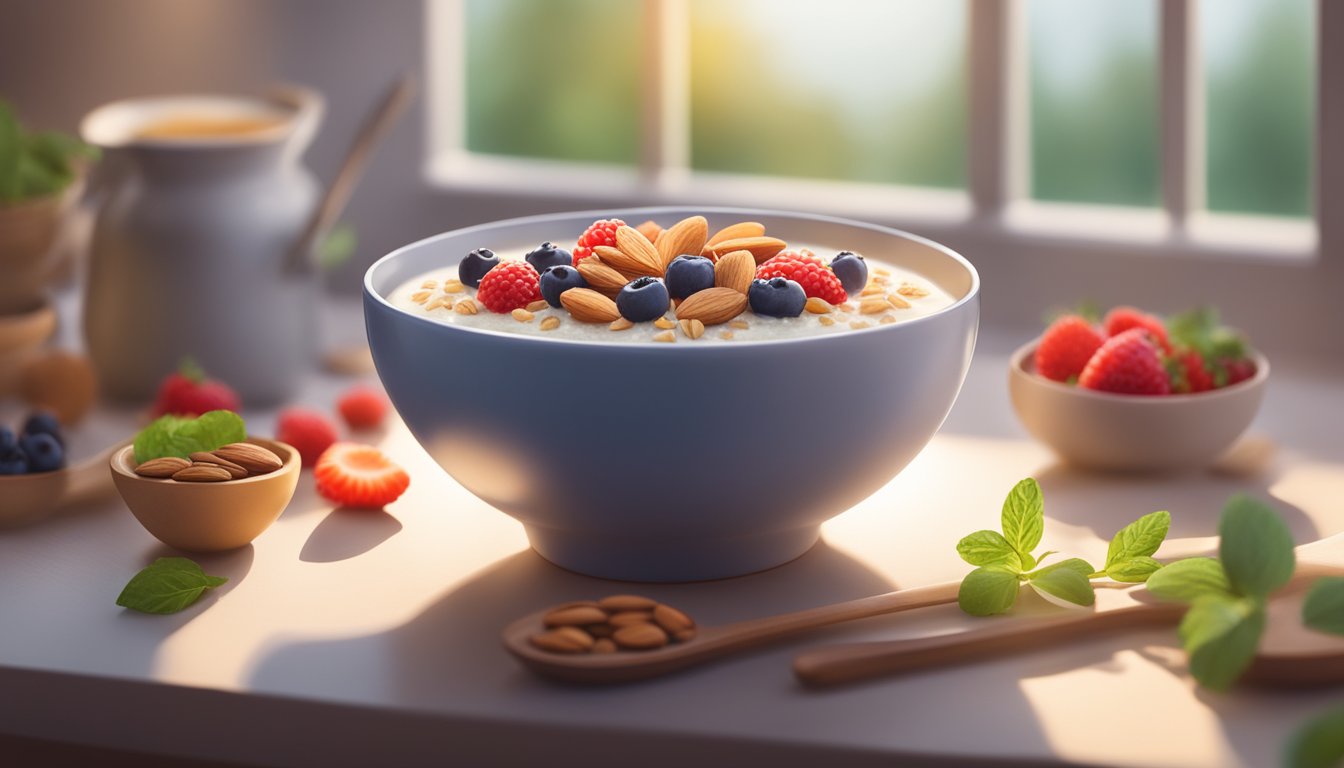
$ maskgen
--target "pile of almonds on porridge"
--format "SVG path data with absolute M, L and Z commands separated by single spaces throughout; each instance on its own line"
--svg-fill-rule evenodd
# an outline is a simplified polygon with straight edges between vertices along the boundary
M 868 259 L 853 251 L 839 251 L 824 261 L 812 248 L 790 244 L 768 234 L 762 223 L 734 222 L 711 233 L 705 216 L 692 216 L 665 227 L 651 220 L 632 228 L 617 218 L 594 221 L 569 249 L 549 242 L 509 260 L 484 247 L 466 254 L 454 272 L 430 272 L 412 279 L 392 293 L 392 302 L 407 310 L 423 312 L 444 322 L 466 324 L 490 330 L 593 340 L 605 334 L 613 340 L 642 340 L 665 343 L 701 340 L 768 339 L 858 330 L 928 315 L 953 303 L 951 296 L 914 272 Z
M 599 600 L 568 603 L 548 611 L 542 619 L 547 631 L 530 636 L 529 641 L 536 647 L 549 652 L 567 654 L 598 654 L 628 651 L 656 650 L 669 644 L 687 642 L 696 636 L 696 625 L 692 619 L 677 609 L 646 597 L 634 595 L 612 595 Z

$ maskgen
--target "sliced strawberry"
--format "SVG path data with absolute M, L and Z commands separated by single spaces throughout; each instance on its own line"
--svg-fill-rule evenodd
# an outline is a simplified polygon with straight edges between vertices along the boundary
M 405 492 L 410 482 L 408 474 L 376 447 L 348 442 L 339 442 L 334 444 L 321 455 L 314 470 L 317 491 L 324 497 L 343 506 L 359 508 L 377 509 L 393 502 Z

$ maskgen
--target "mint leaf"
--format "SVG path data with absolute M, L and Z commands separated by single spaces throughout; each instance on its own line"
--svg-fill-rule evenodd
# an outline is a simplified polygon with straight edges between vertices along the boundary
M 1231 588 L 1222 566 L 1217 559 L 1210 558 L 1190 558 L 1167 564 L 1148 578 L 1146 584 L 1148 591 L 1161 599 L 1174 602 L 1192 603 L 1201 598 L 1211 596 L 1232 596 Z
M 1179 632 L 1189 659 L 1190 671 L 1199 683 L 1212 690 L 1225 690 L 1242 674 L 1252 661 L 1265 625 L 1265 613 L 1260 600 L 1211 596 L 1198 599 L 1181 621 Z
M 961 583 L 958 596 L 958 604 L 964 612 L 974 616 L 987 616 L 1005 612 L 1013 606 L 1019 589 L 1019 579 L 1017 574 L 999 565 L 991 565 L 978 568 L 966 576 Z
M 196 418 L 182 418 L 170 415 L 161 417 L 137 434 L 134 441 L 135 461 L 141 463 L 156 458 L 171 456 L 186 458 L 194 451 L 212 451 L 226 444 L 244 441 L 247 435 L 245 423 L 236 413 L 221 410 L 208 412 Z
M 1129 559 L 1109 564 L 1105 570 L 1106 575 L 1114 581 L 1129 583 L 1141 583 L 1146 581 L 1155 573 L 1163 567 L 1161 563 L 1151 557 L 1145 556 L 1136 556 Z
M 197 601 L 206 590 L 227 583 L 227 578 L 206 575 L 198 564 L 186 558 L 173 557 L 158 559 L 135 575 L 126 585 L 116 600 L 117 605 L 141 612 L 155 614 L 168 614 L 180 611 Z
M 1018 569 L 1022 566 L 1019 555 L 1002 535 L 993 530 L 981 530 L 968 535 L 958 543 L 957 550 L 962 559 L 973 565 L 1003 564 L 1013 569 Z
M 1106 567 L 1108 571 L 1112 565 L 1138 557 L 1151 557 L 1158 549 L 1168 534 L 1170 523 L 1170 514 L 1166 511 L 1157 511 L 1144 516 L 1126 526 L 1116 533 L 1109 545 L 1106 560 Z
M 1313 584 L 1304 601 L 1302 612 L 1303 623 L 1307 626 L 1325 633 L 1344 635 L 1344 577 L 1326 577 L 1318 580 Z
M 1095 572 L 1092 566 L 1086 561 L 1079 558 L 1070 558 L 1065 560 L 1042 568 L 1025 575 L 1029 578 L 1036 578 L 1049 573 L 1059 570 L 1069 570 L 1080 574 L 1086 578 Z
M 1335 768 L 1344 763 L 1344 706 L 1340 706 L 1315 717 L 1296 731 L 1287 745 L 1284 756 L 1284 767 L 1289 768 Z
M 1281 517 L 1268 505 L 1243 494 L 1237 494 L 1225 506 L 1219 525 L 1220 541 L 1219 557 L 1234 592 L 1244 595 L 1264 596 L 1283 586 L 1292 576 L 1295 566 L 1292 537 Z
M 1056 605 L 1061 601 L 1081 606 L 1092 606 L 1095 601 L 1095 592 L 1087 575 L 1092 572 L 1090 566 L 1086 573 L 1066 567 L 1052 566 L 1030 579 L 1029 584 L 1040 595 Z
M 1025 478 L 1014 487 L 1005 500 L 1002 511 L 1001 524 L 1004 537 L 1020 555 L 1027 555 L 1040 544 L 1043 533 L 1043 499 L 1040 487 L 1035 478 Z

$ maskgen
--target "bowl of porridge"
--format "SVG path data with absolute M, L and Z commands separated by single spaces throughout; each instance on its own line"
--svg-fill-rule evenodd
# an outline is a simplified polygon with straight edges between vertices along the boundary
M 972 356 L 979 318 L 979 277 L 970 262 L 944 246 L 894 229 L 824 216 L 731 208 L 649 208 L 547 215 L 495 222 L 444 233 L 395 250 L 367 270 L 364 286 L 366 329 L 378 373 L 392 401 L 421 445 L 454 479 L 483 500 L 523 523 L 534 550 L 561 567 L 604 578 L 650 581 L 688 581 L 742 575 L 788 562 L 815 544 L 820 524 L 869 496 L 896 476 L 935 434 L 957 397 Z

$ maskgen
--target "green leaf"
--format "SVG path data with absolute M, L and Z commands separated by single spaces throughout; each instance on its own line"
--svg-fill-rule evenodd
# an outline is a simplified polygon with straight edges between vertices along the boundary
M 182 418 L 169 415 L 161 417 L 139 433 L 134 440 L 134 453 L 137 464 L 151 459 L 168 456 L 188 457 L 194 451 L 212 451 L 224 445 L 245 440 L 247 435 L 245 423 L 240 416 L 230 411 L 210 411 L 195 418 Z
M 1304 625 L 1325 633 L 1344 635 L 1344 577 L 1326 577 L 1318 580 L 1313 584 L 1304 601 L 1302 609 L 1302 618 Z
M 1136 583 L 1145 582 L 1156 572 L 1163 567 L 1159 561 L 1147 556 L 1136 556 L 1129 559 L 1110 564 L 1105 570 L 1107 576 L 1117 582 Z
M 1257 599 L 1211 596 L 1198 599 L 1182 620 L 1179 630 L 1189 661 L 1190 672 L 1201 685 L 1214 690 L 1225 690 L 1242 674 L 1252 661 L 1265 625 L 1265 614 L 1262 602 Z
M 1344 763 L 1344 705 L 1314 717 L 1295 732 L 1287 745 L 1284 756 L 1284 767 L 1289 768 L 1336 768 Z
M 1002 511 L 1001 524 L 1004 537 L 1020 555 L 1027 555 L 1039 545 L 1043 534 L 1043 499 L 1040 487 L 1035 478 L 1025 478 L 1014 487 L 1005 500 Z
M 1086 578 L 1095 572 L 1092 565 L 1086 561 L 1079 558 L 1070 558 L 1026 574 L 1028 578 L 1035 578 L 1052 572 L 1058 570 L 1069 570 L 1080 574 Z
M 964 612 L 976 616 L 987 616 L 1005 612 L 1013 606 L 1019 590 L 1019 579 L 1017 574 L 1001 566 L 991 565 L 978 568 L 967 575 L 961 583 L 958 596 L 958 604 Z
M 155 614 L 168 614 L 180 611 L 196 602 L 206 590 L 227 583 L 227 578 L 206 575 L 198 564 L 186 558 L 173 557 L 158 559 L 131 578 L 116 600 L 117 605 L 141 612 Z
M 1070 568 L 1051 567 L 1029 580 L 1029 584 L 1041 595 L 1052 602 L 1051 597 L 1080 606 L 1092 606 L 1095 601 L 1095 593 L 1091 583 L 1086 574 Z M 1087 573 L 1091 573 L 1090 566 Z
M 1192 603 L 1201 598 L 1211 596 L 1232 596 L 1231 588 L 1222 566 L 1215 558 L 1190 558 L 1167 564 L 1148 578 L 1146 584 L 1148 591 L 1161 599 L 1174 602 Z
M 1109 545 L 1105 563 L 1108 571 L 1112 565 L 1138 557 L 1151 557 L 1158 549 L 1167 536 L 1170 525 L 1170 514 L 1166 511 L 1157 511 L 1144 516 L 1126 526 L 1116 533 Z
M 960 540 L 957 546 L 958 554 L 968 563 L 979 566 L 983 565 L 1002 564 L 1016 570 L 1021 568 L 1021 562 L 1017 553 L 1002 535 L 993 530 L 981 530 L 968 535 Z
M 1234 592 L 1244 595 L 1264 596 L 1283 586 L 1292 576 L 1295 566 L 1292 536 L 1282 518 L 1268 505 L 1243 494 L 1237 494 L 1225 506 L 1219 525 L 1220 541 L 1220 560 Z
M 328 233 L 318 244 L 316 248 L 316 260 L 319 267 L 325 270 L 333 270 L 350 260 L 356 252 L 358 244 L 357 234 L 353 226 L 347 222 L 341 222 L 331 229 Z

